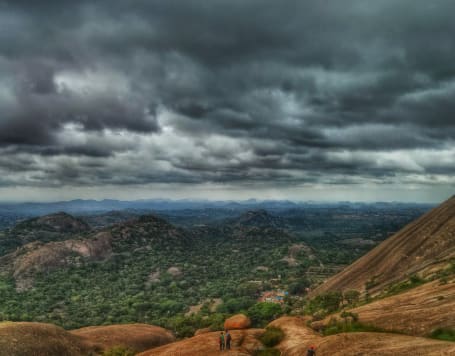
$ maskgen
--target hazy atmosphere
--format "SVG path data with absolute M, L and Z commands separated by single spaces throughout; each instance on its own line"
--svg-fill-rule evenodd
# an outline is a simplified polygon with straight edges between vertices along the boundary
M 107 198 L 131 199 L 152 198 L 339 200 L 392 200 L 438 202 L 452 195 L 455 181 L 455 68 L 454 64 L 455 2 L 451 0 L 311 1 L 222 0 L 206 1 L 17 1 L 0 1 L 0 200 L 7 201 Z

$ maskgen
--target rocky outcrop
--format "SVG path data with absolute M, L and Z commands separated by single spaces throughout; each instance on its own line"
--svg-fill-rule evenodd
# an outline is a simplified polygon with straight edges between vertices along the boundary
M 251 321 L 248 317 L 243 314 L 237 314 L 225 320 L 224 327 L 225 330 L 242 329 L 246 329 L 250 327 L 251 325 Z
M 96 261 L 102 260 L 110 256 L 112 249 L 111 243 L 113 238 L 109 232 L 100 232 L 88 238 L 82 239 L 76 239 L 56 242 L 52 242 L 44 244 L 39 242 L 30 243 L 20 248 L 15 252 L 6 256 L 0 257 L 0 265 L 11 273 L 16 281 L 16 287 L 19 291 L 27 289 L 32 286 L 34 275 L 39 272 L 47 272 L 57 268 L 80 263 L 80 259 Z
M 100 345 L 106 350 L 115 346 L 122 346 L 136 352 L 140 352 L 164 345 L 175 341 L 174 335 L 169 331 L 160 327 L 146 324 L 124 324 L 120 325 L 98 326 L 87 327 L 71 331 L 71 334 L 76 335 L 92 343 Z
M 182 272 L 180 268 L 175 266 L 172 266 L 168 268 L 166 272 L 170 275 L 175 278 L 176 277 L 180 277 L 182 274 Z
M 231 351 L 224 351 L 220 354 L 219 347 L 219 338 L 220 332 L 213 332 L 201 334 L 196 336 L 163 346 L 146 351 L 137 355 L 138 356 L 152 356 L 156 355 L 165 356 L 173 356 L 177 355 L 181 356 L 185 356 L 206 355 L 204 356 L 227 355 L 246 356 L 251 355 L 257 350 L 263 347 L 258 338 L 264 333 L 264 329 L 249 329 L 247 330 L 235 330 L 231 331 L 232 340 L 231 347 Z

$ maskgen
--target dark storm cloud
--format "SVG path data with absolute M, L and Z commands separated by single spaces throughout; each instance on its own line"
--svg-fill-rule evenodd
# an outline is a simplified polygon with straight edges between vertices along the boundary
M 351 176 L 362 177 L 366 180 L 415 173 L 450 174 L 450 163 L 436 167 L 405 154 L 406 150 L 445 150 L 452 145 L 455 134 L 452 115 L 455 111 L 454 21 L 455 3 L 450 0 L 419 2 L 413 0 L 345 1 L 262 0 L 166 1 L 5 1 L 0 4 L 0 85 L 0 146 L 6 154 L 0 165 L 3 170 L 20 171 L 20 160 L 11 165 L 18 155 L 36 155 L 35 165 L 28 167 L 32 182 L 48 181 L 52 184 L 142 184 L 152 182 L 173 182 L 177 183 L 258 181 L 283 182 L 357 182 Z M 227 141 L 223 148 L 213 140 L 213 136 Z M 401 167 L 397 162 L 405 155 L 408 159 Z M 374 152 L 383 152 L 385 156 L 374 156 Z

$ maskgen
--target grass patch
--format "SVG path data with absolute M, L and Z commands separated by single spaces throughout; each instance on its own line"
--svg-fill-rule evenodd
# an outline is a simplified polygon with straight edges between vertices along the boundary
M 431 337 L 433 338 L 442 340 L 447 341 L 455 341 L 455 329 L 449 328 L 438 328 L 431 333 Z
M 284 337 L 284 333 L 280 328 L 274 327 L 267 327 L 265 332 L 261 336 L 259 339 L 265 346 L 269 347 L 273 347 L 280 343 L 283 339 Z
M 271 348 L 266 348 L 268 349 L 261 350 L 257 350 L 254 352 L 254 356 L 280 356 L 280 354 L 281 354 L 279 350 Z
M 135 352 L 130 349 L 120 346 L 116 346 L 111 348 L 110 349 L 103 352 L 102 356 L 134 356 L 135 354 Z
M 409 280 L 398 283 L 391 286 L 390 286 L 382 297 L 386 297 L 398 294 L 414 288 L 428 282 L 416 275 L 414 275 L 409 278 Z
M 392 332 L 372 325 L 366 324 L 361 323 L 356 321 L 351 322 L 339 321 L 335 321 L 337 322 L 332 322 L 329 326 L 323 329 L 323 335 L 326 336 L 342 333 L 351 332 Z

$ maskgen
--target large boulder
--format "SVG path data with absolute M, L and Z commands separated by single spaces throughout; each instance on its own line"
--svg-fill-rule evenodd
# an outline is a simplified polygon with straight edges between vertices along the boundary
M 225 321 L 224 326 L 225 330 L 240 329 L 246 329 L 250 327 L 251 325 L 251 321 L 248 317 L 243 314 L 238 314 L 229 318 Z

